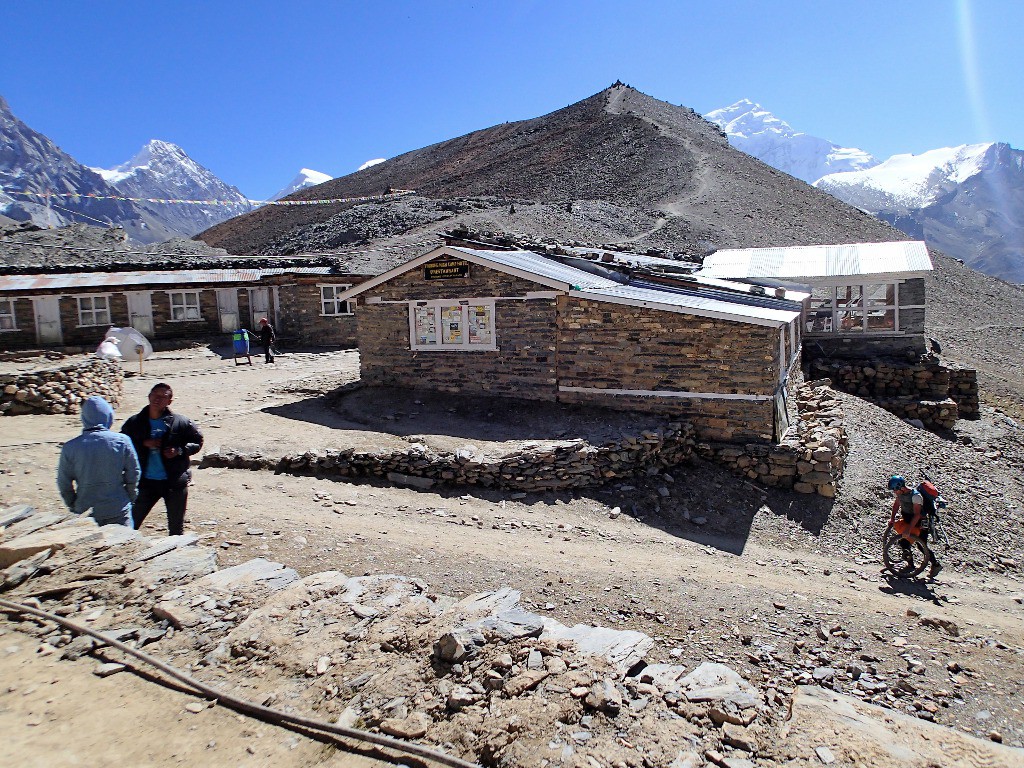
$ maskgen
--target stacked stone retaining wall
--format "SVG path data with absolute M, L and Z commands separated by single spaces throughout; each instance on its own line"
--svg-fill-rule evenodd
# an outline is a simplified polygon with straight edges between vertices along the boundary
M 123 393 L 124 376 L 120 364 L 96 359 L 88 362 L 27 372 L 0 374 L 0 415 L 45 414 L 74 414 L 80 411 L 81 403 L 90 396 L 99 395 L 112 404 L 117 404 Z
M 800 493 L 834 497 L 843 472 L 848 443 L 843 414 L 839 401 L 828 380 L 818 380 L 801 385 L 796 394 L 797 418 L 778 445 L 753 444 L 699 443 L 696 450 L 702 457 L 724 465 L 736 473 L 765 486 L 791 489 Z
M 633 476 L 649 469 L 658 470 L 679 465 L 692 457 L 696 442 L 692 425 L 673 422 L 596 447 L 582 440 L 532 445 L 499 457 L 489 457 L 468 446 L 454 453 L 439 453 L 418 442 L 400 451 L 385 452 L 350 449 L 272 457 L 228 451 L 207 452 L 202 465 L 355 478 L 384 478 L 394 483 L 423 488 L 451 485 L 475 485 L 524 491 L 541 491 L 595 487 L 613 479 Z
M 958 418 L 980 418 L 980 405 L 976 371 L 969 369 L 954 369 L 940 364 L 933 358 L 925 358 L 920 362 L 911 364 L 888 360 L 837 360 L 815 359 L 810 364 L 811 377 L 829 377 L 837 389 L 869 400 L 901 418 L 920 421 L 928 429 L 951 429 Z

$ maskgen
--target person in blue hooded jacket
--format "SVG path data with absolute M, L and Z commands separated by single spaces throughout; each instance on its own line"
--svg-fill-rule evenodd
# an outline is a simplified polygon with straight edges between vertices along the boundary
M 103 397 L 94 396 L 87 399 L 82 407 L 81 416 L 83 431 L 81 435 L 65 443 L 61 451 L 57 475 L 57 485 L 64 502 L 74 514 L 83 514 L 91 509 L 93 517 L 99 525 L 115 524 L 132 527 L 132 506 L 137 496 L 141 474 L 139 462 L 132 441 L 128 436 L 109 430 L 114 420 L 114 410 Z

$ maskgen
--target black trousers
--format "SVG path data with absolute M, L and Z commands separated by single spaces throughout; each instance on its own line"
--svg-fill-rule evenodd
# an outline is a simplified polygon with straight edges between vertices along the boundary
M 144 478 L 140 481 L 138 496 L 133 506 L 132 515 L 135 530 L 140 529 L 145 519 L 156 503 L 163 498 L 167 511 L 169 535 L 181 535 L 184 531 L 184 519 L 186 510 L 188 493 L 188 480 L 183 478 L 173 482 L 166 480 L 153 480 Z
M 275 361 L 272 352 L 272 342 L 268 342 L 261 345 L 264 347 L 265 358 L 265 362 L 268 363 Z

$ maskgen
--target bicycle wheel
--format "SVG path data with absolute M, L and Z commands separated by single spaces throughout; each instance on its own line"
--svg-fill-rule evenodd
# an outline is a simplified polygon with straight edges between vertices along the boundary
M 886 569 L 895 575 L 902 578 L 912 578 L 920 574 L 929 564 L 930 554 L 927 546 L 920 540 L 910 543 L 908 547 L 901 546 L 902 537 L 889 527 L 883 537 L 883 561 Z

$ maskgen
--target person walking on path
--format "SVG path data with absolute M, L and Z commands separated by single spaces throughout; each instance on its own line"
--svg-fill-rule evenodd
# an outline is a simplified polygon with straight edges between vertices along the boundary
M 94 520 L 100 525 L 132 526 L 132 504 L 137 496 L 140 477 L 140 465 L 131 440 L 126 436 L 109 430 L 114 420 L 114 410 L 104 398 L 95 395 L 86 400 L 81 409 L 82 434 L 64 444 L 60 454 L 57 475 L 58 489 L 67 507 L 75 514 L 82 514 L 91 509 Z
M 275 361 L 272 352 L 272 346 L 276 340 L 276 333 L 274 328 L 265 317 L 259 321 L 259 335 L 260 341 L 264 348 L 265 356 L 265 363 L 271 363 Z
M 134 526 L 138 530 L 154 505 L 161 499 L 165 501 L 170 535 L 183 535 L 189 483 L 191 479 L 190 457 L 202 450 L 203 436 L 198 428 L 190 419 L 172 412 L 169 407 L 173 399 L 173 389 L 166 383 L 157 383 L 150 391 L 148 405 L 122 425 L 121 431 L 130 438 L 140 459 L 142 471 L 138 497 L 132 511 Z

